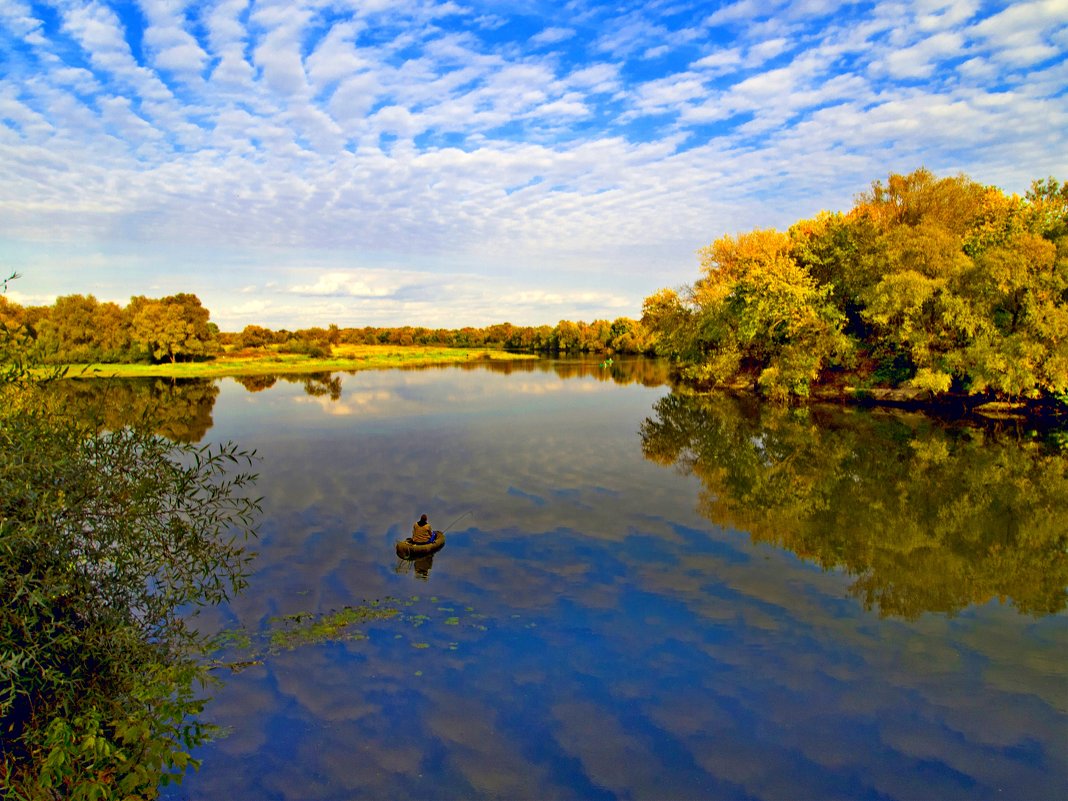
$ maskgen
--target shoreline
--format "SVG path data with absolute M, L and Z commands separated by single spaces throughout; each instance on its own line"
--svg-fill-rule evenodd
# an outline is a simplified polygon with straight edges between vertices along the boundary
M 879 408 L 922 413 L 929 416 L 953 420 L 972 418 L 990 422 L 1007 421 L 1041 423 L 1043 427 L 1060 428 L 1068 425 L 1068 403 L 1063 403 L 1054 398 L 1007 400 L 998 400 L 986 395 L 947 394 L 934 396 L 927 390 L 896 387 L 859 387 L 844 385 L 815 386 L 808 397 L 792 396 L 787 406 L 830 405 L 864 408 Z M 776 403 L 762 395 L 749 383 L 738 382 L 712 387 L 702 387 L 675 380 L 672 384 L 674 388 L 698 394 L 711 394 L 722 392 L 737 397 L 749 398 L 760 403 Z
M 254 356 L 228 357 L 199 361 L 153 364 L 112 363 L 56 365 L 66 370 L 65 378 L 216 378 L 245 376 L 342 372 L 469 363 L 484 361 L 508 361 L 536 359 L 536 355 L 477 348 L 455 348 L 407 346 L 373 346 L 362 346 L 354 352 L 325 358 L 294 354 L 267 353 Z

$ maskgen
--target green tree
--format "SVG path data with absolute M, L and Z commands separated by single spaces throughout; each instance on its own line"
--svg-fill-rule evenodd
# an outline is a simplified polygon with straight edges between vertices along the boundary
M 95 340 L 99 361 L 107 363 L 120 362 L 130 358 L 132 345 L 130 317 L 116 303 L 106 302 L 98 305 L 94 316 Z
M 765 230 L 721 239 L 700 251 L 703 277 L 681 294 L 664 289 L 647 299 L 642 319 L 654 334 L 658 352 L 676 359 L 679 375 L 698 385 L 733 383 L 746 376 L 768 396 L 806 395 L 814 384 L 850 370 L 857 385 L 906 385 L 938 395 L 949 391 L 1009 399 L 1063 397 L 1068 391 L 1068 188 L 1053 179 L 1035 182 L 1024 200 L 963 176 L 940 178 L 923 169 L 874 183 L 847 214 L 825 212 L 792 225 L 787 235 Z
M 488 344 L 492 344 L 503 345 L 511 339 L 514 328 L 510 322 L 503 323 L 489 326 L 485 331 L 484 341 Z
M 401 346 L 410 346 L 415 344 L 415 338 L 413 329 L 409 326 L 392 329 L 388 341 L 389 344 Z
M 44 359 L 53 363 L 117 362 L 130 357 L 130 321 L 122 309 L 115 303 L 99 303 L 93 295 L 70 295 L 59 297 L 45 315 L 41 316 L 34 327 L 34 335 L 39 352 Z
M 155 361 L 169 360 L 173 363 L 181 359 L 207 355 L 212 351 L 214 344 L 208 324 L 209 312 L 194 294 L 181 293 L 157 300 L 138 297 L 131 300 L 133 338 L 145 348 Z
M 235 344 L 240 348 L 260 348 L 272 343 L 273 339 L 272 333 L 269 329 L 256 325 L 247 325 L 240 333 L 237 338 Z
M 920 169 L 909 176 L 891 176 L 885 188 L 878 181 L 858 205 L 858 212 L 876 221 L 881 228 L 875 263 L 877 278 L 863 294 L 865 305 L 863 312 L 882 348 L 907 358 L 914 373 L 912 384 L 943 392 L 955 384 L 965 391 L 1017 397 L 1062 392 L 1068 384 L 1065 338 L 1068 326 L 1064 292 L 1068 275 L 1056 266 L 1056 245 L 1038 233 L 1056 233 L 1058 191 L 1052 183 L 1032 201 L 1048 205 L 1040 214 L 1019 198 L 961 177 L 940 180 Z
M 700 359 L 703 355 L 696 337 L 696 316 L 693 304 L 688 297 L 683 297 L 677 290 L 664 288 L 643 300 L 641 323 L 650 333 L 652 347 L 657 354 L 681 361 L 690 361 Z
M 16 348 L 20 354 L 30 347 L 31 338 L 25 323 L 26 316 L 25 309 L 9 300 L 0 292 L 0 363 L 4 363 L 14 360 Z M 7 280 L 1 285 L 6 288 Z
M 969 302 L 980 322 L 959 352 L 947 354 L 947 362 L 954 372 L 966 378 L 969 389 L 974 392 L 991 391 L 1000 396 L 1034 396 L 1042 393 L 1055 394 L 1068 391 L 1068 304 L 1064 294 L 1068 286 L 1068 269 L 1058 269 L 1056 247 L 1053 243 L 1030 232 L 1019 231 L 1011 240 L 982 252 L 975 260 L 975 266 L 969 278 Z
M 612 322 L 609 333 L 608 347 L 614 352 L 621 353 L 643 354 L 651 351 L 651 335 L 641 321 L 620 317 Z
M 0 783 L 14 799 L 152 798 L 161 782 L 179 776 L 192 763 L 188 752 L 210 733 L 197 717 L 203 705 L 192 689 L 208 677 L 196 656 L 201 641 L 183 618 L 183 609 L 219 602 L 243 586 L 249 557 L 244 550 L 259 503 L 246 495 L 254 476 L 232 468 L 252 458 L 231 444 L 212 449 L 177 444 L 136 427 L 101 431 L 76 419 L 28 373 L 21 347 L 7 344 L 0 388 L 0 596 Z
M 579 323 L 580 331 L 580 349 L 585 352 L 601 353 L 608 348 L 608 343 L 611 336 L 611 324 L 606 320 L 595 320 L 591 323 L 587 324 L 583 322 Z
M 878 344 L 876 349 L 882 361 L 905 360 L 909 376 L 923 388 L 942 393 L 950 388 L 953 377 L 946 355 L 961 345 L 984 324 L 958 292 L 971 261 L 963 249 L 964 237 L 979 215 L 985 188 L 963 178 L 939 179 L 923 168 L 906 176 L 891 174 L 886 183 L 874 181 L 871 191 L 861 196 L 851 216 L 865 220 L 877 234 L 868 244 L 862 259 L 868 281 L 857 289 L 862 304 L 861 315 Z
M 581 332 L 578 324 L 569 320 L 560 320 L 555 328 L 553 332 L 554 349 L 561 351 L 569 351 L 575 353 L 579 352 L 581 341 Z
M 820 286 L 792 256 L 792 243 L 788 235 L 773 231 L 756 231 L 736 237 L 723 237 L 699 252 L 703 277 L 691 288 L 689 308 L 674 292 L 662 291 L 648 300 L 643 315 L 660 334 L 661 347 L 684 357 L 683 376 L 700 384 L 725 384 L 747 375 L 765 394 L 778 399 L 808 394 L 810 386 L 826 368 L 849 357 L 850 343 L 841 331 L 845 320 L 830 298 L 830 289 Z M 669 329 L 682 323 L 682 335 Z
M 848 316 L 848 331 L 863 338 L 865 330 L 859 315 L 862 306 L 861 295 L 872 283 L 876 273 L 872 263 L 878 231 L 872 221 L 864 215 L 822 211 L 815 218 L 798 221 L 789 230 L 794 260 L 807 270 L 820 286 L 831 287 L 831 296 L 839 309 Z
M 98 302 L 94 296 L 70 295 L 57 298 L 52 307 L 49 316 L 37 326 L 36 339 L 42 353 L 51 361 L 60 363 L 69 362 L 87 362 L 98 358 L 95 331 L 95 319 Z

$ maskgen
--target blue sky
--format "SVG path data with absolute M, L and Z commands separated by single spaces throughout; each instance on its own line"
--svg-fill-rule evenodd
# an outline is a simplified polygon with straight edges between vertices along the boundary
M 1068 178 L 1068 0 L 851 2 L 762 0 L 716 1 L 380 0 L 90 3 L 0 0 L 0 267 L 23 274 L 8 291 L 20 303 L 49 303 L 58 295 L 82 293 L 125 304 L 131 296 L 195 292 L 226 331 L 252 323 L 291 328 L 323 324 L 459 326 L 640 316 L 641 300 L 658 288 L 692 282 L 698 275 L 695 251 L 720 236 L 762 227 L 783 228 L 824 208 L 844 209 L 875 179 L 924 166 L 1023 193 L 1034 177 Z

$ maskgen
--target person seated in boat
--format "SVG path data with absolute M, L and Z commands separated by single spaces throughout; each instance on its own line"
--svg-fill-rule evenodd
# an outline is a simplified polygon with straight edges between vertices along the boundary
M 413 524 L 411 539 L 414 544 L 427 544 L 432 542 L 436 539 L 437 533 L 432 530 L 428 520 L 428 516 L 424 513 L 415 524 Z

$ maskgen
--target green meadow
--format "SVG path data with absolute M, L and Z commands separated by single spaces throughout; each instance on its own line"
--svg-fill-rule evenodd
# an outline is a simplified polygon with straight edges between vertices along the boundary
M 480 348 L 464 348 L 376 345 L 353 345 L 341 344 L 334 347 L 329 357 L 317 357 L 301 354 L 281 353 L 268 349 L 247 349 L 225 352 L 206 360 L 153 364 L 142 363 L 124 364 L 73 364 L 68 366 L 68 375 L 90 377 L 159 377 L 182 378 L 304 373 L 368 370 L 464 363 L 488 360 L 517 360 L 534 359 L 538 356 Z

